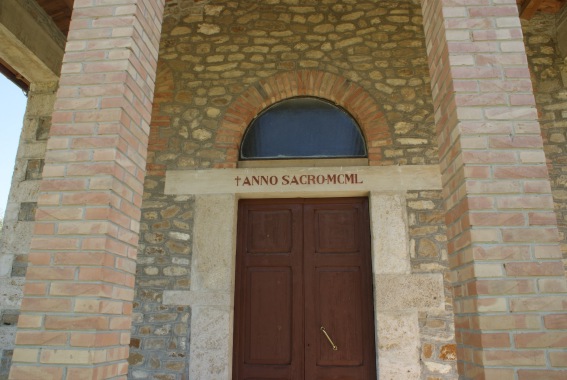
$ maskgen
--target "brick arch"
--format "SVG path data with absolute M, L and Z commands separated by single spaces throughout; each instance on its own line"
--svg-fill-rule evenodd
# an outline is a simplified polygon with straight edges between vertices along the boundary
M 371 96 L 363 88 L 343 77 L 330 73 L 312 70 L 302 70 L 283 73 L 261 80 L 249 86 L 229 107 L 225 113 L 216 136 L 215 145 L 219 148 L 226 150 L 227 154 L 225 162 L 217 164 L 216 167 L 236 167 L 238 159 L 239 147 L 244 133 L 251 120 L 263 110 L 276 102 L 295 96 L 314 96 L 331 101 L 348 111 L 359 123 L 366 141 L 370 165 L 380 165 L 382 160 L 382 147 L 391 144 L 391 137 L 389 127 L 381 108 Z

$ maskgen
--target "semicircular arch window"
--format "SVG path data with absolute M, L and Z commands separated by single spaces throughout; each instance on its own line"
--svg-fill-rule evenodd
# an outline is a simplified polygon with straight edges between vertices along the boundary
M 360 129 L 354 118 L 341 108 L 327 101 L 312 97 L 296 97 L 279 102 L 269 107 L 258 115 L 249 126 L 242 141 L 240 155 L 240 160 L 269 159 L 316 158 L 336 158 L 367 157 L 366 145 Z

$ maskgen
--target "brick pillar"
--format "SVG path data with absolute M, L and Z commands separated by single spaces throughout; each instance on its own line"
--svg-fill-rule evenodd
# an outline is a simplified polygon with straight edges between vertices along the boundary
M 75 4 L 55 106 L 38 202 L 35 227 L 29 255 L 29 262 L 10 379 L 87 379 L 122 378 L 126 376 L 138 234 L 151 106 L 164 0 L 119 0 L 95 1 L 75 0 Z
M 558 242 L 558 233 L 540 132 L 517 8 L 515 0 L 492 2 L 484 0 L 423 0 L 422 2 L 442 171 L 454 294 L 456 333 L 460 376 L 464 379 L 567 379 L 567 313 L 567 287 Z

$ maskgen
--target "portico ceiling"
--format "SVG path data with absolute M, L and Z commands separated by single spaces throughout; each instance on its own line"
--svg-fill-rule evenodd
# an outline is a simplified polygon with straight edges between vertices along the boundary
M 35 0 L 45 11 L 53 20 L 54 22 L 64 35 L 67 35 L 69 27 L 74 0 Z

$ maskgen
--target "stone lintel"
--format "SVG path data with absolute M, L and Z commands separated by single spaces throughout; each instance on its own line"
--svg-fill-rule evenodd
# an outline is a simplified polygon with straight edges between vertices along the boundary
M 65 38 L 55 26 L 52 21 L 34 1 L 26 0 L 1 0 L 0 5 L 0 57 L 20 74 L 31 82 L 37 82 L 58 81 L 64 50 Z
M 166 173 L 165 194 L 238 194 L 242 197 L 250 196 L 259 197 L 327 197 L 365 195 L 372 191 L 387 192 L 403 192 L 409 190 L 426 190 L 441 189 L 441 179 L 438 165 L 410 165 L 406 166 L 375 166 L 264 168 L 215 169 L 203 170 L 171 170 Z

